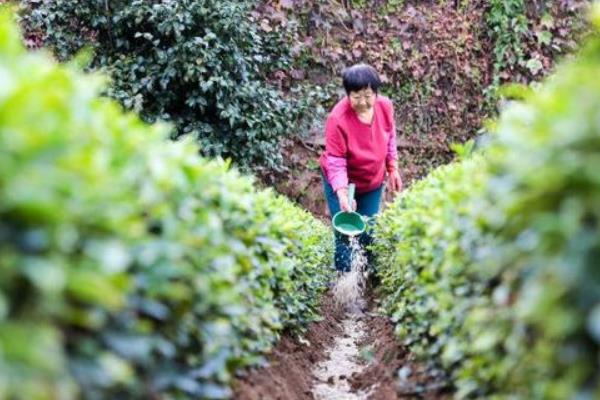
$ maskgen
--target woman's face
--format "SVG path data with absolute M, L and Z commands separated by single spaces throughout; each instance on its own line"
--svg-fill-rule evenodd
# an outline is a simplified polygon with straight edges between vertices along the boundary
M 351 91 L 348 96 L 352 107 L 357 113 L 361 113 L 369 110 L 373 107 L 376 97 L 376 93 L 369 87 L 356 91 Z

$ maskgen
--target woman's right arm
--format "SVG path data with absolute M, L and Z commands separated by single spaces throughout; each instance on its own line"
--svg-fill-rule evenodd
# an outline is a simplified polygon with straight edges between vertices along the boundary
M 326 160 L 329 183 L 337 194 L 341 210 L 346 211 L 354 210 L 355 206 L 349 204 L 348 199 L 347 147 L 343 131 L 335 117 L 329 116 L 326 123 L 326 139 L 325 143 L 326 151 Z

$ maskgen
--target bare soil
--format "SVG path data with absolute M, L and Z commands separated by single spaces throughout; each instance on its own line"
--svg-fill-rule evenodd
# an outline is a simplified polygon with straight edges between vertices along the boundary
M 308 400 L 324 398 L 324 393 L 331 393 L 329 398 L 386 400 L 419 398 L 424 399 L 448 399 L 451 395 L 430 380 L 424 368 L 415 361 L 408 350 L 395 339 L 393 325 L 388 318 L 377 313 L 377 302 L 371 293 L 368 297 L 369 306 L 367 311 L 358 315 L 349 315 L 334 304 L 332 293 L 325 295 L 322 311 L 324 319 L 310 325 L 304 338 L 286 334 L 268 358 L 268 367 L 250 369 L 234 383 L 234 400 Z M 351 354 L 355 363 L 347 374 L 336 371 L 334 376 L 326 377 L 328 365 L 335 364 L 336 356 L 340 363 L 347 363 L 346 355 L 340 355 L 340 346 L 358 346 L 345 352 Z M 401 367 L 412 372 L 402 380 L 397 376 Z M 324 391 L 324 384 L 330 385 L 330 392 Z M 354 334 L 348 328 L 362 330 Z M 335 393 L 348 393 L 345 395 L 335 395 Z
M 243 400 L 305 400 L 313 399 L 311 392 L 313 384 L 312 370 L 315 365 L 326 358 L 326 350 L 343 331 L 341 323 L 343 319 L 343 312 L 337 308 L 331 295 L 327 295 L 324 300 L 321 312 L 324 317 L 322 321 L 311 324 L 305 336 L 301 338 L 290 334 L 285 335 L 278 344 L 268 358 L 268 367 L 251 369 L 233 384 L 234 399 Z
M 359 391 L 372 386 L 374 382 L 378 383 L 369 397 L 369 400 L 410 399 L 416 398 L 432 400 L 451 399 L 450 390 L 434 380 L 426 371 L 425 366 L 416 361 L 414 357 L 406 347 L 399 344 L 394 334 L 394 326 L 391 320 L 375 312 L 365 314 L 364 321 L 369 328 L 368 333 L 363 339 L 363 352 L 370 355 L 369 363 L 362 372 L 353 376 L 350 382 L 354 390 Z M 371 310 L 375 310 L 377 306 L 377 301 L 371 293 L 369 301 Z M 411 373 L 405 379 L 401 379 L 398 372 L 402 369 Z

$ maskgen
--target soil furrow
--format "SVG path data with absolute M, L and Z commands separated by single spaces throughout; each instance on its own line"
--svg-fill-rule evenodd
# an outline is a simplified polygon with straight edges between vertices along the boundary
M 303 337 L 285 335 L 267 359 L 267 367 L 250 369 L 239 376 L 234 385 L 234 400 L 293 400 L 352 399 L 386 400 L 416 398 L 431 399 L 446 399 L 452 397 L 433 389 L 428 390 L 422 388 L 432 387 L 423 367 L 416 363 L 408 350 L 399 344 L 394 335 L 394 326 L 388 318 L 377 313 L 377 303 L 370 294 L 368 310 L 360 314 L 348 314 L 335 305 L 332 293 L 325 295 L 322 311 L 324 320 L 311 324 Z M 404 376 L 404 382 L 399 379 L 398 370 Z

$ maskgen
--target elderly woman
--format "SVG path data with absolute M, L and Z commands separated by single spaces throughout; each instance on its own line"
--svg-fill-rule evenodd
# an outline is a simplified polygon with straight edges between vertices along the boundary
M 396 132 L 392 102 L 386 97 L 378 94 L 381 81 L 375 69 L 369 65 L 357 64 L 344 70 L 342 76 L 346 96 L 336 104 L 328 116 L 325 129 L 325 150 L 319 159 L 322 172 L 324 191 L 331 217 L 339 211 L 356 211 L 362 215 L 371 217 L 378 212 L 384 183 L 387 174 L 388 186 L 394 192 L 402 191 L 402 182 L 397 165 Z M 336 234 L 335 266 L 338 271 L 345 272 L 350 271 L 351 253 L 348 241 Z M 355 183 L 356 193 L 354 204 L 348 204 L 348 183 Z M 370 243 L 369 234 L 363 234 L 360 239 L 363 245 Z

